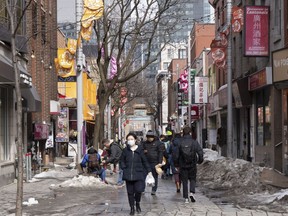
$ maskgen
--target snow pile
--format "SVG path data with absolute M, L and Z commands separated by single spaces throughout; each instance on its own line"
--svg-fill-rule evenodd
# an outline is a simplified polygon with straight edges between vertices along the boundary
M 204 153 L 204 160 L 207 161 L 214 161 L 218 159 L 222 159 L 225 157 L 219 156 L 219 153 L 210 149 L 203 149 Z
M 34 204 L 38 204 L 38 201 L 34 198 L 29 198 L 27 202 L 25 201 L 24 200 L 23 205 L 25 205 L 30 206 Z
M 271 194 L 267 192 L 265 193 L 251 195 L 250 198 L 251 198 L 260 202 L 268 204 L 278 201 L 286 201 L 284 200 L 288 198 L 288 189 L 282 189 L 275 193 Z
M 38 179 L 42 179 L 53 178 L 57 179 L 62 178 L 69 178 L 75 175 L 76 174 L 74 170 L 74 172 L 71 172 L 71 170 L 67 171 L 64 169 L 60 169 L 62 170 L 50 170 L 43 172 L 40 173 L 35 175 L 33 178 Z
M 260 182 L 260 176 L 263 168 L 241 159 L 234 159 L 222 157 L 219 157 L 217 152 L 208 149 L 204 149 L 204 162 L 198 166 L 198 175 L 197 173 L 198 181 L 204 186 L 212 189 L 216 189 L 234 191 L 237 193 L 255 193 L 260 192 L 267 189 L 265 185 Z
M 91 176 L 87 176 L 79 175 L 81 176 L 76 176 L 73 178 L 65 181 L 60 184 L 55 186 L 56 187 L 61 187 L 65 188 L 69 187 L 80 188 L 96 188 L 107 187 L 111 187 L 111 185 L 106 184 L 103 182 L 102 182 L 100 178 L 98 178 Z

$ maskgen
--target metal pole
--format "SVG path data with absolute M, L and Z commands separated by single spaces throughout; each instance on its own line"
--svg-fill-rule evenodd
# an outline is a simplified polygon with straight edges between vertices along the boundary
M 107 110 L 107 119 L 108 117 L 107 122 L 107 126 L 108 130 L 107 128 L 108 132 L 107 130 L 108 134 L 108 139 L 111 139 L 111 96 L 109 96 L 108 102 L 107 107 L 108 105 Z
M 229 157 L 233 157 L 233 121 L 232 116 L 233 118 L 232 111 L 232 70 L 231 66 L 232 62 L 231 55 L 231 31 L 229 31 L 228 39 L 227 56 L 227 98 L 228 96 L 227 103 L 227 156 Z M 231 0 L 227 0 L 227 26 L 228 24 L 230 29 L 231 27 L 230 28 L 231 21 L 231 12 L 232 2 Z
M 77 71 L 77 159 L 76 164 L 80 163 L 81 158 L 82 154 L 82 139 L 83 119 L 83 84 L 82 69 L 83 65 L 82 58 L 83 53 L 82 50 L 82 45 L 78 44 L 77 51 L 76 59 Z M 80 37 L 81 24 L 80 19 L 81 21 L 83 7 L 82 2 L 82 0 L 76 0 L 76 20 L 77 26 L 76 24 L 77 37 Z
M 188 126 L 191 127 L 191 112 L 192 100 L 192 96 L 191 79 L 191 59 L 190 50 L 191 44 L 190 31 L 188 34 L 188 50 L 187 54 L 188 62 L 187 60 L 188 70 L 187 68 L 188 72 Z

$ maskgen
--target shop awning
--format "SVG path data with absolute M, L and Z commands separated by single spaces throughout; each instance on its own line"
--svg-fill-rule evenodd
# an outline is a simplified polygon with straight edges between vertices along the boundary
M 21 94 L 27 102 L 27 111 L 30 112 L 41 112 L 41 100 L 39 94 L 38 94 L 36 89 L 33 85 L 31 88 L 25 88 L 21 89 Z
M 0 84 L 6 84 L 15 85 L 15 76 L 12 63 L 12 60 L 2 54 L 0 54 Z M 30 87 L 32 84 L 32 80 L 31 76 L 27 71 L 25 67 L 19 62 L 18 65 L 18 67 L 20 71 L 20 83 L 21 87 Z

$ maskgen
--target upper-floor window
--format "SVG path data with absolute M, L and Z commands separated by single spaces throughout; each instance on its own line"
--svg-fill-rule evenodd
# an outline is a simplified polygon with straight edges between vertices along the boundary
M 32 5 L 32 14 L 31 12 L 32 16 L 32 33 L 34 38 L 36 38 L 38 29 L 37 28 L 37 13 L 38 15 L 37 10 L 37 5 L 38 4 L 34 3 Z
M 179 49 L 178 52 L 178 58 L 182 59 L 187 58 L 187 50 L 185 49 Z
M 169 66 L 169 62 L 164 62 L 163 65 L 163 70 L 167 70 Z
M 46 42 L 46 15 L 44 11 L 42 11 L 41 14 L 41 40 L 42 44 L 45 44 Z
M 174 50 L 172 49 L 168 49 L 167 53 L 167 57 L 171 59 L 173 58 L 174 54 Z

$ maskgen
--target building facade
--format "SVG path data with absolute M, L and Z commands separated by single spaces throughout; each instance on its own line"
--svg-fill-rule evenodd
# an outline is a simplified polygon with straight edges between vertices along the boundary
M 209 117 L 210 125 L 216 125 L 217 129 L 217 146 L 222 155 L 237 158 L 241 158 L 271 167 L 283 173 L 287 173 L 286 147 L 285 114 L 286 107 L 285 84 L 286 77 L 275 79 L 280 70 L 275 65 L 274 59 L 281 58 L 281 54 L 286 53 L 285 48 L 287 45 L 287 30 L 285 27 L 285 22 L 287 25 L 287 1 L 239 1 L 232 2 L 232 22 L 232 26 L 227 33 L 227 1 L 210 0 L 210 4 L 215 8 L 215 21 L 216 27 L 215 38 L 225 35 L 226 39 L 231 41 L 231 61 L 233 108 L 232 113 L 233 134 L 232 149 L 231 153 L 227 151 L 227 96 L 228 68 L 220 64 L 211 66 L 211 74 L 215 73 L 214 85 L 216 90 L 209 95 L 210 116 Z M 261 16 L 254 16 L 254 19 L 248 19 L 249 13 L 245 14 L 246 11 L 252 11 L 254 7 L 265 12 L 262 13 L 266 15 L 260 18 L 269 20 L 264 23 L 260 23 L 266 31 L 260 38 L 259 34 L 251 36 L 259 38 L 254 39 L 264 43 L 265 53 L 260 53 L 255 47 L 260 45 L 255 43 L 252 45 L 257 51 L 250 52 L 250 47 L 246 45 L 249 43 L 249 32 L 255 32 L 255 26 L 259 26 L 259 22 L 249 28 L 250 20 L 256 21 Z M 235 28 L 234 24 L 236 17 L 234 20 L 235 10 L 242 14 L 243 22 L 240 28 Z M 281 11 L 280 8 L 286 8 Z M 227 50 L 225 47 L 219 47 Z M 265 35 L 269 35 L 265 39 Z
M 43 125 L 43 120 L 48 127 L 40 127 L 50 129 L 50 119 L 50 100 L 57 100 L 56 78 L 52 64 L 56 52 L 51 47 L 57 39 L 52 28 L 56 29 L 56 1 L 34 1 L 25 12 L 24 17 L 20 20 L 20 16 L 15 19 L 20 22 L 20 27 L 17 32 L 16 41 L 19 61 L 18 66 L 20 70 L 21 89 L 23 110 L 22 111 L 24 153 L 31 151 L 32 145 L 36 141 L 35 136 L 39 135 L 35 129 L 35 124 L 40 123 Z M 9 20 L 5 1 L 1 1 L 1 10 L 0 15 L 1 21 L 0 25 L 1 57 L 0 61 L 1 67 L 1 121 L 0 162 L 0 186 L 13 181 L 17 174 L 15 168 L 15 159 L 17 155 L 15 143 L 16 135 L 16 113 L 15 107 L 16 99 L 14 87 L 15 83 L 15 77 L 12 63 L 11 40 Z M 40 142 L 44 143 L 45 149 L 45 142 L 49 135 L 49 130 L 46 130 L 45 137 L 38 137 Z M 19 8 L 25 9 L 25 1 L 19 1 Z M 37 54 L 39 56 L 34 59 Z

